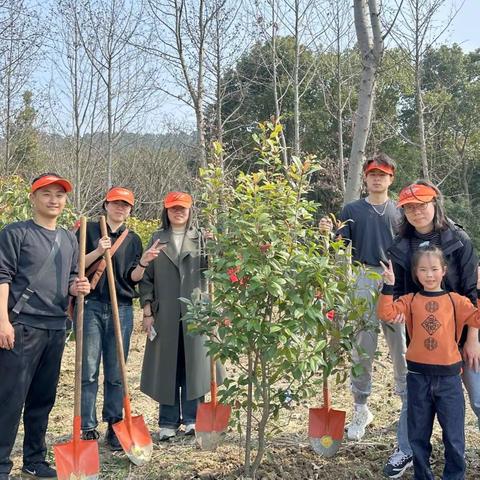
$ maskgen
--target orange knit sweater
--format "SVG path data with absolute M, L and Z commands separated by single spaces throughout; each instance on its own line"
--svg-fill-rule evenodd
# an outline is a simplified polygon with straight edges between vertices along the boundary
M 394 319 L 397 314 L 401 313 L 405 314 L 407 332 L 410 340 L 406 355 L 409 370 L 414 372 L 435 375 L 452 375 L 457 374 L 461 371 L 462 359 L 459 351 L 458 344 L 464 325 L 480 328 L 480 314 L 468 298 L 455 293 L 422 291 L 416 294 L 407 294 L 393 301 L 393 287 L 385 285 L 380 296 L 377 308 L 378 317 L 388 322 Z

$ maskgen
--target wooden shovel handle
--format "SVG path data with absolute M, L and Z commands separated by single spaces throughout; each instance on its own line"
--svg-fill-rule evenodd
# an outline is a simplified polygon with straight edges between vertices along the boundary
M 81 413 L 81 393 L 83 342 L 83 328 L 84 306 L 84 294 L 79 293 L 77 297 L 76 302 L 75 349 L 75 373 L 74 396 L 74 417 L 80 417 Z M 86 236 L 86 217 L 80 217 L 79 242 L 79 261 L 78 274 L 79 278 L 83 278 L 85 274 Z M 74 423 L 74 436 L 80 436 L 80 426 Z
M 110 249 L 106 249 L 104 255 L 106 265 L 107 277 L 109 289 L 112 312 L 114 330 L 116 343 L 117 357 L 119 364 L 123 387 L 124 393 L 124 398 L 129 398 L 129 393 L 127 381 L 126 367 L 121 330 L 118 305 L 112 261 Z M 100 216 L 100 226 L 102 238 L 108 235 L 107 224 L 104 216 Z M 128 424 L 131 420 L 130 411 L 125 410 L 125 416 Z

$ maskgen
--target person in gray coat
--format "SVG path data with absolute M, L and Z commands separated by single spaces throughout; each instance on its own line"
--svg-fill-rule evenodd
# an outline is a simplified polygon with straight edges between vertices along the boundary
M 206 336 L 188 334 L 186 322 L 181 320 L 187 310 L 187 306 L 180 301 L 179 297 L 190 298 L 194 292 L 207 293 L 207 282 L 202 273 L 207 267 L 207 259 L 201 247 L 203 243 L 200 230 L 191 227 L 191 217 L 192 197 L 185 192 L 171 192 L 164 198 L 164 210 L 162 214 L 162 228 L 153 234 L 151 244 L 158 241 L 162 250 L 156 259 L 150 262 L 139 285 L 140 301 L 143 308 L 143 325 L 148 337 L 146 345 L 142 369 L 140 390 L 160 404 L 159 425 L 159 439 L 163 441 L 174 437 L 182 424 L 185 428 L 185 435 L 194 435 L 197 407 L 210 387 L 210 376 L 208 352 L 205 344 Z M 218 370 L 217 375 L 220 384 L 224 373 Z

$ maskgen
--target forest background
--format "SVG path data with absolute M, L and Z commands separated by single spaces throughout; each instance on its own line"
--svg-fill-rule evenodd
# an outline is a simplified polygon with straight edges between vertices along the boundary
M 383 150 L 399 163 L 394 192 L 418 177 L 428 177 L 444 191 L 449 215 L 466 229 L 480 247 L 480 225 L 475 216 L 480 198 L 480 50 L 469 42 L 468 49 L 450 41 L 452 26 L 469 2 L 446 0 L 177 0 L 51 0 L 44 2 L 28 0 L 0 0 L 0 169 L 4 191 L 12 174 L 29 181 L 40 171 L 54 171 L 74 180 L 73 211 L 93 216 L 99 209 L 107 187 L 113 184 L 131 188 L 138 198 L 134 214 L 140 219 L 159 219 L 164 193 L 176 189 L 198 192 L 198 168 L 215 161 L 224 171 L 225 181 L 253 168 L 252 136 L 259 122 L 278 116 L 284 126 L 282 137 L 284 164 L 304 153 L 316 154 L 323 168 L 313 177 L 313 196 L 323 205 L 317 215 L 339 211 L 343 202 L 359 196 L 358 166 L 364 157 Z M 211 154 L 214 140 L 224 145 L 220 155 Z

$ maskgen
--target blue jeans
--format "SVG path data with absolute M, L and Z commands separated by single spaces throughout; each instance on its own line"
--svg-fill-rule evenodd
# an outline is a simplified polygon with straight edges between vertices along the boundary
M 185 357 L 183 335 L 183 329 L 180 321 L 179 342 L 177 353 L 176 379 L 175 396 L 175 401 L 174 405 L 159 404 L 159 424 L 160 428 L 166 428 L 177 429 L 181 425 L 195 424 L 196 420 L 197 406 L 203 401 L 204 397 L 195 399 L 187 400 L 186 373 L 185 366 Z
M 430 459 L 432 448 L 430 440 L 432 432 L 434 419 L 436 414 L 442 429 L 442 436 L 445 449 L 445 464 L 442 479 L 447 480 L 463 480 L 465 476 L 465 439 L 464 428 L 465 406 L 460 375 L 444 376 L 418 374 L 408 372 L 407 377 L 408 411 L 408 436 L 413 453 L 414 475 L 414 480 L 433 480 L 434 476 L 430 467 Z
M 94 300 L 86 300 L 84 314 L 84 333 L 82 375 L 81 427 L 83 431 L 95 429 L 98 424 L 96 412 L 96 400 L 98 389 L 98 379 L 101 358 L 103 358 L 104 380 L 104 399 L 102 415 L 103 421 L 114 423 L 123 418 L 123 387 L 117 357 L 111 305 Z M 133 326 L 133 305 L 119 305 L 119 313 L 125 360 L 127 359 L 129 347 Z
M 476 372 L 472 369 L 468 368 L 468 366 L 464 364 L 463 369 L 463 379 L 464 385 L 468 393 L 469 401 L 472 409 L 477 418 L 477 423 L 480 430 L 480 372 Z

